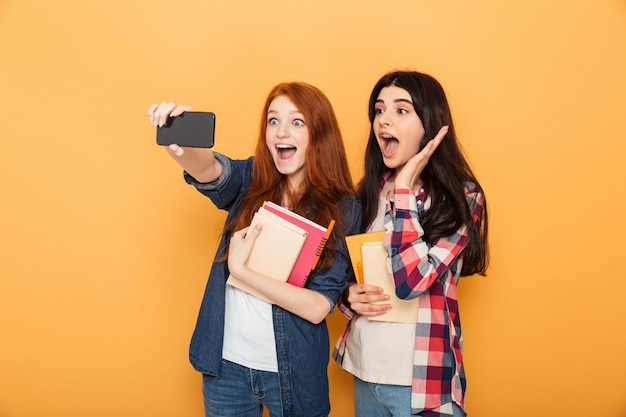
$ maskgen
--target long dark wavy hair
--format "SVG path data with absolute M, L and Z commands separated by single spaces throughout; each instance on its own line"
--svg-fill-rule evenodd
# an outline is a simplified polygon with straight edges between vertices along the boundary
M 438 81 L 429 75 L 413 71 L 396 71 L 384 75 L 373 88 L 369 101 L 369 119 L 372 124 L 366 150 L 364 176 L 357 187 L 357 194 L 363 206 L 361 231 L 366 231 L 377 215 L 381 179 L 389 169 L 385 165 L 373 128 L 376 101 L 382 89 L 391 86 L 402 88 L 410 94 L 414 108 L 423 124 L 425 135 L 420 145 L 420 150 L 436 135 L 442 126 L 448 125 L 449 129 L 447 134 L 431 157 L 420 177 L 432 199 L 431 207 L 420 221 L 425 233 L 426 242 L 433 243 L 438 239 L 452 235 L 464 224 L 468 226 L 468 244 L 464 251 L 464 260 L 461 275 L 465 276 L 476 274 L 485 275 L 489 261 L 488 246 L 488 216 L 486 198 L 480 217 L 474 221 L 464 193 L 464 185 L 469 182 L 474 183 L 478 191 L 484 193 L 463 154 L 456 135 L 448 102 L 443 88 Z
M 262 113 L 258 139 L 254 157 L 251 186 L 246 193 L 237 214 L 225 225 L 224 234 L 228 235 L 249 225 L 255 212 L 267 200 L 280 204 L 286 194 L 294 211 L 324 226 L 328 225 L 332 218 L 336 221 L 331 237 L 328 241 L 317 268 L 324 270 L 329 268 L 334 259 L 336 238 L 342 238 L 343 229 L 340 202 L 345 195 L 355 194 L 353 182 L 349 169 L 344 145 L 339 125 L 331 103 L 323 92 L 314 86 L 301 82 L 291 82 L 276 85 L 268 95 Z M 278 171 L 266 144 L 267 112 L 272 101 L 279 96 L 287 97 L 302 114 L 309 133 L 309 142 L 307 148 L 305 162 L 305 178 L 302 186 L 296 190 L 290 189 L 287 177 Z

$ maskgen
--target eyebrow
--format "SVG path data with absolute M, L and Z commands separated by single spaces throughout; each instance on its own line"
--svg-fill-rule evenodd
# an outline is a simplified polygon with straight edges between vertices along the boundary
M 298 115 L 302 117 L 302 118 L 304 117 L 303 113 L 297 110 L 292 110 L 294 111 L 289 111 L 289 115 Z M 268 109 L 267 113 L 268 115 L 274 113 L 279 113 L 279 111 L 277 110 L 272 109 Z
M 405 103 L 413 105 L 412 101 L 409 99 L 399 98 L 400 99 L 395 99 L 394 98 L 393 103 Z M 383 103 L 384 105 L 384 101 L 382 99 L 378 99 L 377 98 L 376 103 Z

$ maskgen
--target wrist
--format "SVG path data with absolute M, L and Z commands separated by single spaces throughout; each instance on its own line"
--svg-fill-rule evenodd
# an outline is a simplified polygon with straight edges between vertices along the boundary
M 354 313 L 356 313 L 352 308 L 350 303 L 349 300 L 349 292 L 351 287 L 357 283 L 353 281 L 352 281 L 348 283 L 348 284 L 344 289 L 341 295 L 340 296 L 340 300 L 343 305 L 349 310 Z

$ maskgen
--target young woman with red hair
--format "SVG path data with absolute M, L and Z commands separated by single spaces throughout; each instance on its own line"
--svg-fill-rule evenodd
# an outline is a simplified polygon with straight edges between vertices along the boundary
M 255 155 L 245 160 L 234 160 L 209 149 L 183 148 L 173 144 L 165 149 L 183 167 L 185 180 L 210 199 L 219 208 L 228 212 L 225 226 L 209 277 L 190 347 L 190 360 L 194 368 L 203 374 L 203 389 L 206 417 L 227 416 L 260 417 L 265 406 L 273 417 L 328 416 L 329 410 L 327 367 L 329 358 L 329 339 L 325 316 L 330 313 L 353 273 L 343 237 L 357 232 L 360 223 L 361 209 L 354 192 L 339 126 L 330 102 L 319 89 L 302 82 L 280 83 L 272 89 L 265 102 Z M 328 224 L 332 218 L 336 223 L 317 267 L 310 275 L 307 285 L 302 288 L 258 274 L 246 267 L 245 262 L 260 230 L 248 228 L 254 214 L 266 199 L 280 204 L 320 224 Z M 148 112 L 150 120 L 155 126 L 163 126 L 168 116 L 178 116 L 192 108 L 171 103 L 152 104 Z M 264 301 L 225 283 L 229 273 L 257 290 L 272 302 Z

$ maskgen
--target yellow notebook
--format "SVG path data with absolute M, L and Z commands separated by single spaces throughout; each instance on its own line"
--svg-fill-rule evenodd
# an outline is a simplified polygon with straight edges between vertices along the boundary
M 307 235 L 306 231 L 275 214 L 262 208 L 254 215 L 251 226 L 261 223 L 262 229 L 246 262 L 248 267 L 258 273 L 274 279 L 286 282 L 289 277 L 306 239 Z M 253 288 L 231 275 L 227 278 L 227 284 L 245 291 L 250 294 L 269 302 L 266 298 Z

